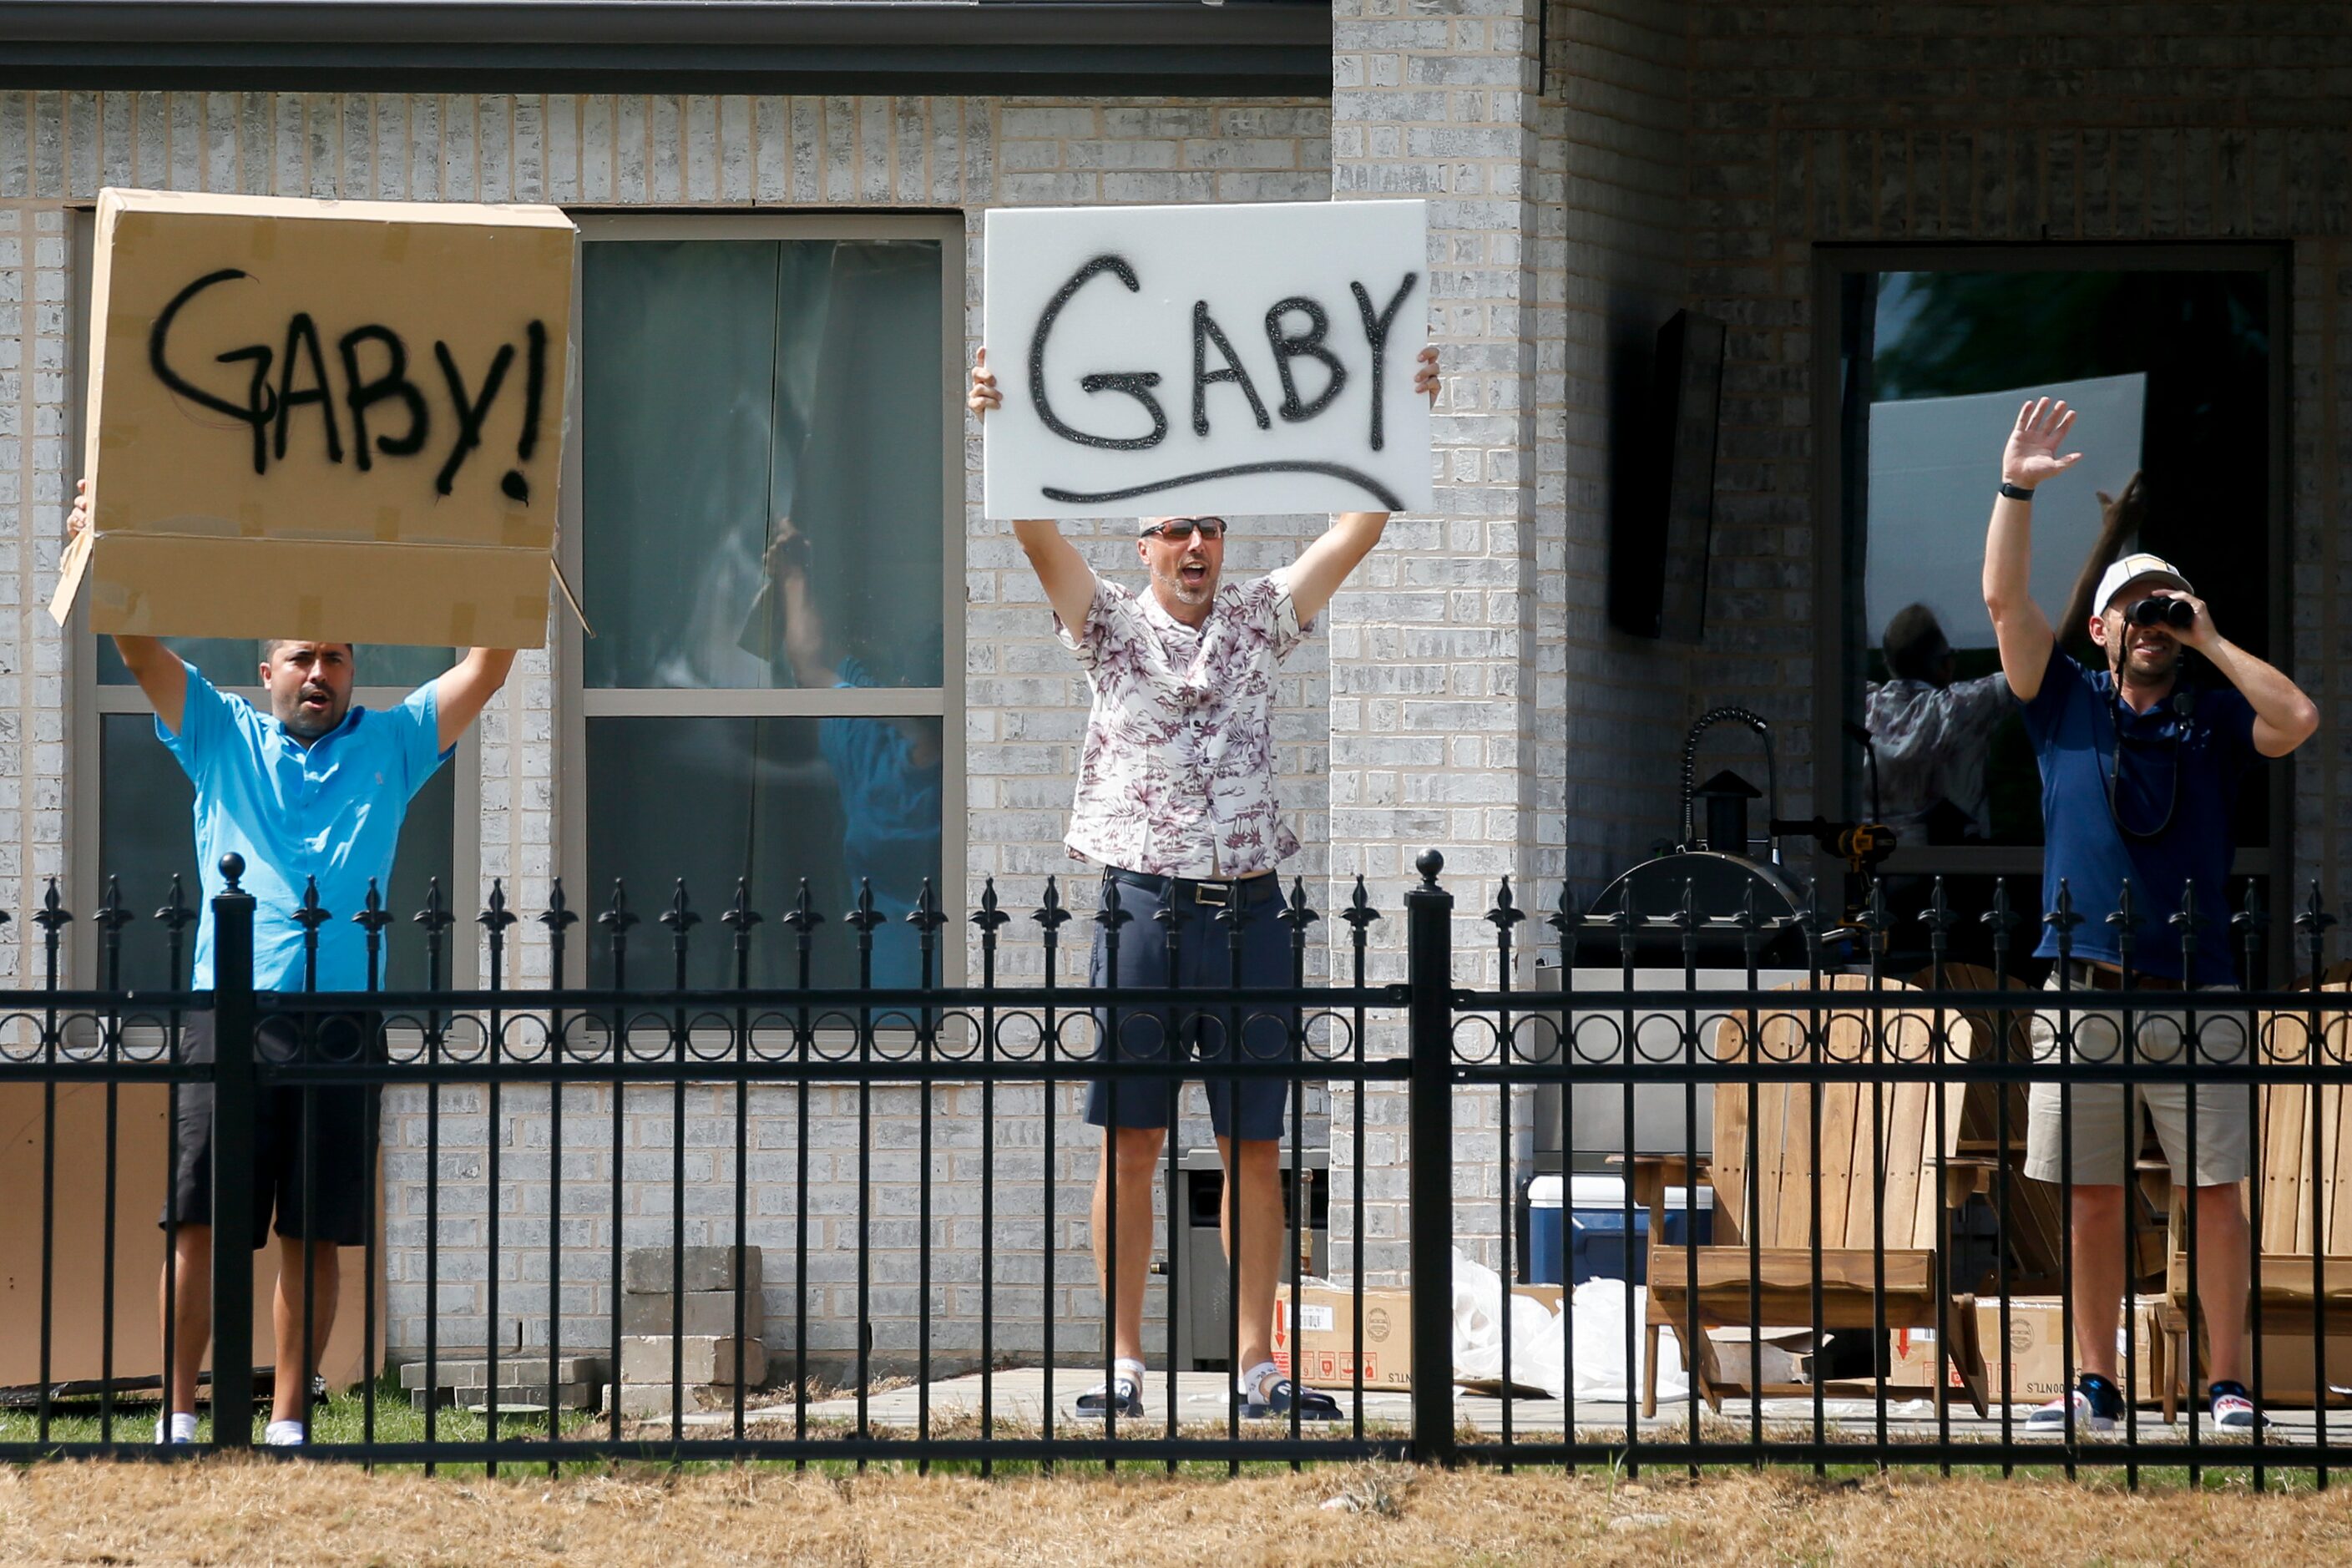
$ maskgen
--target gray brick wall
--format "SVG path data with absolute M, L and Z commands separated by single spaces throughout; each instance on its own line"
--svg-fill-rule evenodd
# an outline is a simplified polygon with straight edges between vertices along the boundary
M 1553 0 L 1549 15 L 1538 185 L 1538 542 L 1542 593 L 1536 671 L 1539 813 L 1566 820 L 1565 873 L 1581 899 L 1646 852 L 1667 826 L 1659 814 L 1660 783 L 1674 776 L 1681 731 L 1697 702 L 1685 648 L 1617 633 L 1606 623 L 1610 521 L 1633 459 L 1627 436 L 1640 425 L 1657 328 L 1685 302 L 1685 222 L 1695 184 L 1706 178 L 1685 156 L 1687 5 L 1631 0 L 1577 5 Z M 1558 889 L 1547 886 L 1530 901 L 1549 907 Z
M 870 1132 L 861 1173 L 857 1090 L 834 1085 L 813 1090 L 808 1110 L 805 1296 L 795 1256 L 803 1227 L 799 1118 L 793 1089 L 764 1085 L 751 1091 L 744 1169 L 745 1240 L 765 1250 L 764 1325 L 769 1353 L 786 1369 L 804 1318 L 812 1366 L 837 1380 L 857 1355 L 858 1185 L 869 1184 L 866 1315 L 877 1371 L 886 1376 L 913 1369 L 919 1343 L 921 1092 L 908 1086 L 876 1088 L 866 1110 Z M 1033 1357 L 1041 1348 L 1050 1258 L 1057 1355 L 1100 1350 L 1085 1205 L 1092 1152 L 1060 1138 L 1049 1165 L 1043 1156 L 1043 1095 L 1035 1088 L 999 1087 L 994 1150 L 983 1147 L 980 1089 L 958 1084 L 932 1090 L 931 1347 L 939 1367 L 973 1366 L 981 1350 L 982 1254 L 992 1258 L 993 1351 Z M 497 1340 L 504 1346 L 547 1347 L 551 1274 L 560 1262 L 562 1336 L 565 1350 L 593 1352 L 608 1343 L 613 1286 L 612 1089 L 581 1085 L 563 1095 L 561 1259 L 551 1250 L 549 1184 L 554 1124 L 548 1090 L 520 1086 L 501 1094 Z M 677 1121 L 668 1088 L 630 1089 L 621 1119 L 622 1247 L 669 1246 L 681 1223 L 687 1245 L 730 1245 L 735 1235 L 735 1101 L 732 1089 L 695 1085 L 686 1094 L 684 1184 L 673 1181 Z M 442 1089 L 438 1135 L 438 1332 L 442 1346 L 480 1345 L 488 1329 L 488 1090 L 478 1085 Z M 386 1341 L 397 1356 L 421 1352 L 427 1318 L 425 1174 L 434 1150 L 422 1092 L 404 1091 L 384 1121 Z M 1147 1302 L 1151 1344 L 1160 1346 L 1164 1292 L 1156 1278 Z M 992 1173 L 992 1223 L 982 1237 L 982 1166 Z
M 1332 611 L 1332 897 L 1338 902 L 1359 874 L 1390 918 L 1375 928 L 1380 978 L 1402 973 L 1402 901 L 1418 848 L 1442 845 L 1457 900 L 1454 935 L 1467 974 L 1494 978 L 1477 916 L 1503 875 L 1557 875 L 1563 825 L 1537 785 L 1546 736 L 1534 676 L 1538 638 L 1538 201 L 1537 26 L 1534 0 L 1454 0 L 1444 6 L 1342 0 L 1334 4 L 1333 193 L 1335 198 L 1415 195 L 1429 202 L 1432 335 L 1447 373 L 1434 426 L 1435 518 L 1401 517 Z M 1332 1101 L 1334 1270 L 1392 1281 L 1405 1265 L 1401 1089 L 1366 1090 L 1364 1150 L 1355 1149 L 1353 1093 L 1341 1087 Z M 1471 1239 L 1496 1229 L 1496 1205 L 1465 1206 L 1456 1233 Z M 1360 1159 L 1364 1183 L 1363 1255 L 1356 1256 L 1352 1190 Z M 1367 1042 L 1376 1051 L 1401 1048 L 1392 1032 Z

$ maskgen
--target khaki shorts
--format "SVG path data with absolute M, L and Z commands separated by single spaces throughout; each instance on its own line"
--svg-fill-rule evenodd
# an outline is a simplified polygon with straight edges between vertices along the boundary
M 2054 1184 L 2062 1180 L 2062 1105 L 2071 1105 L 2071 1175 L 2074 1184 L 2124 1184 L 2139 1148 L 2137 1106 L 2147 1107 L 2176 1184 L 2185 1184 L 2189 1160 L 2188 1084 L 2169 1083 L 2062 1085 L 2037 1081 L 2030 1087 L 2026 1175 Z M 2248 1171 L 2249 1094 L 2244 1083 L 2196 1085 L 2194 1185 L 2237 1183 Z M 2086 964 L 2077 961 L 2065 1021 L 2073 1029 L 2071 1060 L 2084 1063 L 2121 1062 L 2122 1016 L 2118 1011 L 2095 1005 Z M 2200 1013 L 2194 1061 L 2219 1064 L 2238 1063 L 2245 1058 L 2247 1023 L 2242 1013 Z M 2168 1062 L 2181 1059 L 2185 1025 L 2182 1013 L 2149 1012 L 2136 1016 L 2137 1042 L 2131 1061 Z M 2035 1014 L 2030 1029 L 2036 1060 L 2061 1059 L 2062 1015 L 2054 1009 Z M 2044 990 L 2059 990 L 2059 973 L 2054 970 Z M 2126 1094 L 2134 1112 L 2126 1118 Z

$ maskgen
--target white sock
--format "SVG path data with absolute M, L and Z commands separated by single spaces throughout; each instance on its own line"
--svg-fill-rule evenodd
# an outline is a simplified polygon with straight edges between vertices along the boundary
M 186 1412 L 173 1412 L 168 1416 L 168 1436 L 159 1428 L 158 1440 L 174 1443 L 194 1442 L 197 1430 L 197 1419 L 194 1414 Z
M 1279 1378 L 1281 1374 L 1276 1363 L 1270 1360 L 1257 1363 L 1242 1375 L 1241 1387 L 1245 1397 L 1255 1400 L 1262 1399 L 1265 1384 Z
M 271 1420 L 265 1429 L 264 1441 L 266 1446 L 300 1446 L 306 1441 L 303 1423 L 294 1420 Z

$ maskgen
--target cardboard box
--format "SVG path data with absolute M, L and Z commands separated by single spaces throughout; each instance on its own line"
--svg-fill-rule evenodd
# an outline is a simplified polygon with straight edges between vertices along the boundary
M 1760 1363 L 1762 1380 L 1768 1385 L 1790 1385 L 1811 1381 L 1810 1359 L 1815 1344 L 1810 1329 L 1768 1329 L 1759 1337 L 1744 1328 L 1727 1327 L 1706 1331 L 1714 1346 L 1718 1375 L 1726 1382 L 1744 1386 L 1751 1386 L 1757 1366 Z
M 2262 1380 L 2270 1399 L 2290 1407 L 2308 1407 L 2322 1381 L 2315 1373 L 2314 1339 L 2307 1328 L 2299 1332 L 2275 1330 L 2263 1333 L 2260 1348 Z M 2328 1335 L 2321 1343 L 2322 1369 L 2331 1407 L 2352 1402 L 2352 1335 Z
M 59 1083 L 55 1099 L 54 1175 L 48 1381 L 98 1380 L 109 1368 L 116 1378 L 152 1377 L 161 1372 L 162 1324 L 157 1286 L 164 1257 L 165 1232 L 153 1223 L 171 1184 L 169 1100 L 163 1083 L 124 1084 L 111 1103 L 104 1085 Z M 43 1207 L 37 1200 L 0 1203 L 0 1388 L 33 1384 L 41 1379 Z M 352 1387 L 383 1366 L 386 1326 L 381 1182 L 373 1184 L 371 1214 L 376 1230 L 373 1342 L 363 1341 L 362 1281 L 370 1256 L 363 1246 L 341 1248 L 342 1297 L 332 1322 L 320 1321 L 320 1368 L 332 1388 Z M 37 1194 L 42 1190 L 44 1085 L 19 1079 L 0 1084 L 0 1194 Z M 273 1244 L 253 1252 L 253 1353 L 257 1366 L 274 1360 L 272 1312 L 279 1249 Z M 110 1232 L 104 1220 L 109 1117 L 117 1122 L 114 1220 Z M 109 1251 L 115 1268 L 110 1318 L 102 1295 Z M 131 1432 L 128 1410 L 118 1415 L 118 1436 Z
M 1273 1339 L 1274 1360 L 1281 1372 L 1306 1386 L 1352 1387 L 1360 1361 L 1365 1388 L 1406 1389 L 1412 1384 L 1411 1293 L 1408 1289 L 1367 1288 L 1363 1292 L 1363 1320 L 1359 1332 L 1353 1288 L 1303 1286 L 1299 1291 L 1294 1332 L 1289 1286 L 1286 1283 L 1277 1288 Z
M 96 226 L 83 474 L 89 483 L 92 526 L 65 558 L 52 613 L 62 625 L 86 583 L 93 631 L 152 636 L 287 637 L 446 646 L 540 647 L 544 642 L 564 423 L 575 228 L 556 207 L 330 201 L 110 189 L 100 192 Z
M 2314 1339 L 2307 1328 L 2274 1329 L 2261 1335 L 2259 1373 L 2266 1402 L 2283 1408 L 2311 1408 L 2321 1377 L 2315 1374 Z M 2322 1367 L 2331 1407 L 2352 1403 L 2352 1335 L 2333 1333 L 2321 1342 Z M 2206 1397 L 2206 1377 L 2201 1371 L 2195 1381 L 2195 1394 Z M 2246 1368 L 2250 1384 L 2253 1379 L 2254 1359 L 2250 1347 Z
M 2061 1302 L 2055 1296 L 2011 1299 L 2008 1353 L 2003 1356 L 2000 1300 L 1980 1298 L 1976 1304 L 1979 1338 L 1986 1361 L 1988 1398 L 1994 1404 L 2040 1405 L 2059 1396 L 2065 1384 L 2064 1320 Z M 1933 1330 L 1891 1330 L 1889 1335 L 1887 1385 L 1891 1388 L 1930 1389 L 1937 1360 Z M 2137 1363 L 2133 1398 L 2139 1404 L 2154 1403 L 2161 1397 L 2156 1372 L 2162 1352 L 2159 1342 L 2159 1296 L 2143 1296 L 2134 1305 Z M 1843 1380 L 1838 1387 L 1865 1391 L 1869 1385 L 1857 1380 Z M 1948 1386 L 1960 1386 L 1956 1370 L 1947 1366 Z M 2118 1366 L 2123 1364 L 2123 1327 L 2118 1325 Z
M 1406 1389 L 1412 1385 L 1411 1289 L 1368 1288 L 1363 1292 L 1364 1321 L 1361 1334 L 1353 1331 L 1354 1292 L 1351 1286 L 1305 1285 L 1300 1290 L 1297 1333 L 1293 1334 L 1289 1285 L 1277 1286 L 1272 1351 L 1278 1370 L 1307 1386 L 1353 1388 L 1357 1359 L 1361 1358 L 1365 1388 Z M 1537 1301 L 1551 1313 L 1559 1310 L 1564 1289 L 1552 1283 L 1513 1286 L 1513 1294 Z M 1460 1385 L 1474 1392 L 1499 1393 L 1499 1380 L 1466 1380 Z M 1520 1392 L 1541 1394 L 1522 1385 Z

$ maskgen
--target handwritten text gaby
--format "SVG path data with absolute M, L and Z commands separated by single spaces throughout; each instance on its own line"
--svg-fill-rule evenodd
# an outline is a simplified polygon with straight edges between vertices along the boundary
M 1164 379 L 1156 370 L 1095 372 L 1079 377 L 1084 393 L 1116 392 L 1135 399 L 1152 421 L 1149 433 L 1115 436 L 1077 428 L 1055 412 L 1049 395 L 1045 363 L 1049 339 L 1066 305 L 1092 279 L 1107 273 L 1132 293 L 1140 291 L 1135 268 L 1121 256 L 1103 253 L 1087 260 L 1063 285 L 1041 316 L 1027 348 L 1027 389 L 1037 416 L 1057 437 L 1080 445 L 1119 450 L 1148 450 L 1166 439 L 1170 422 L 1152 390 Z M 1274 412 L 1289 424 L 1310 422 L 1332 406 L 1349 382 L 1349 366 L 1330 343 L 1331 319 L 1321 300 L 1293 294 L 1269 305 L 1261 321 L 1282 397 Z M 1248 369 L 1204 299 L 1192 302 L 1191 423 L 1196 437 L 1211 436 L 1210 388 L 1229 384 L 1239 391 L 1258 429 L 1270 429 L 1273 416 Z M 1391 326 L 1420 279 L 1407 270 L 1380 308 L 1360 279 L 1349 285 L 1370 363 L 1369 448 L 1375 453 L 1385 448 L 1381 386 Z M 1051 486 L 1045 492 L 1052 500 L 1074 501 L 1122 500 L 1183 483 L 1244 473 L 1297 470 L 1301 463 L 1262 462 L 1227 467 L 1090 496 Z M 1318 362 L 1323 383 L 1312 397 L 1302 397 L 1296 365 L 1303 358 Z M 1349 471 L 1342 477 L 1355 478 L 1378 491 L 1377 482 Z M 1313 465 L 1319 471 L 1339 473 L 1339 465 Z
M 459 470 L 475 449 L 517 359 L 517 345 L 503 342 L 477 372 L 462 365 L 447 342 L 436 340 L 431 347 L 439 384 L 413 380 L 410 347 L 396 331 L 378 322 L 357 323 L 334 337 L 331 361 L 320 328 L 308 311 L 292 312 L 278 343 L 253 342 L 207 353 L 181 319 L 209 290 L 252 279 L 239 268 L 222 268 L 194 279 L 158 313 L 149 336 L 148 363 L 156 377 L 181 397 L 247 426 L 256 476 L 286 459 L 291 439 L 317 442 L 327 461 L 370 471 L 378 459 L 442 456 L 433 481 L 437 494 L 451 495 Z M 549 343 L 544 322 L 532 319 L 523 326 L 520 431 L 513 466 L 499 479 L 500 491 L 519 504 L 530 498 L 526 470 L 538 446 L 545 403 Z M 248 366 L 241 390 L 220 391 L 198 379 L 206 363 Z M 431 389 L 446 392 L 447 421 L 437 420 Z

